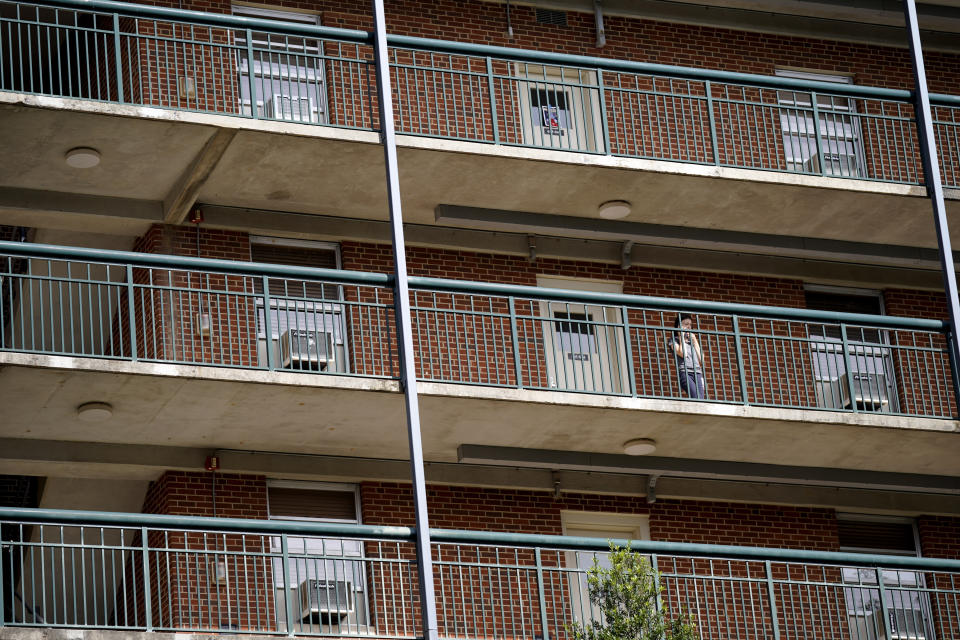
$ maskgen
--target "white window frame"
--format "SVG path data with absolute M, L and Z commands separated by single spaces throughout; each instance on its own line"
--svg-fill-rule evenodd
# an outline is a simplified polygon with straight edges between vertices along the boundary
M 264 78 L 269 76 L 271 88 L 269 99 L 272 103 L 277 95 L 294 99 L 307 99 L 309 103 L 309 116 L 306 120 L 299 116 L 286 118 L 274 115 L 265 117 L 290 122 L 324 123 L 326 118 L 327 92 L 325 66 L 322 60 L 317 69 L 299 65 L 290 65 L 282 60 L 284 55 L 301 56 L 308 55 L 317 56 L 322 54 L 322 41 L 316 40 L 318 46 L 299 45 L 295 43 L 280 44 L 273 42 L 261 32 L 253 31 L 253 46 L 257 48 L 253 62 L 254 86 L 258 92 L 263 90 Z M 235 15 L 315 25 L 320 26 L 320 14 L 247 5 L 242 3 L 233 3 L 231 12 Z M 241 94 L 240 105 L 241 112 L 250 114 L 252 97 L 243 100 L 242 92 L 249 89 L 250 61 L 246 60 L 242 36 L 238 36 L 237 74 Z M 290 96 L 273 90 L 273 80 L 278 80 L 282 89 L 285 81 L 290 89 L 294 84 L 305 84 L 317 91 L 292 92 Z M 259 116 L 264 117 L 268 95 L 258 95 L 256 100 Z M 262 59 L 266 56 L 276 56 L 276 61 L 272 60 L 268 64 Z M 296 36 L 306 43 L 311 39 L 306 36 Z
M 267 507 L 268 519 L 283 521 L 318 522 L 353 524 L 362 524 L 362 515 L 360 495 L 360 488 L 358 484 L 267 479 Z M 288 516 L 274 516 L 270 514 L 269 488 L 284 488 L 305 490 L 353 492 L 356 519 L 321 518 Z M 297 545 L 307 553 L 318 553 L 322 555 L 336 555 L 335 551 L 331 553 L 327 545 L 331 542 L 339 543 L 340 553 L 347 559 L 355 557 L 361 559 L 359 575 L 351 581 L 355 599 L 363 599 L 368 623 L 370 617 L 369 604 L 366 600 L 366 567 L 362 560 L 365 556 L 363 541 L 357 541 L 356 555 L 345 550 L 344 539 L 328 538 L 316 538 L 305 536 L 291 536 L 287 535 L 288 550 L 293 555 L 298 550 Z M 282 558 L 274 556 L 273 561 L 274 583 L 277 590 L 284 588 Z M 270 553 L 277 554 L 282 552 L 281 537 L 270 536 Z M 299 601 L 299 584 L 289 583 L 290 596 L 295 603 Z M 288 568 L 288 575 L 293 580 L 311 579 L 308 571 L 303 576 Z M 363 627 L 358 620 L 350 621 L 348 616 L 347 622 L 343 628 Z M 292 624 L 298 627 L 302 624 L 302 620 L 295 620 Z M 297 558 L 290 558 L 291 565 L 297 562 Z M 278 620 L 285 612 L 277 611 Z M 314 579 L 328 579 L 325 573 L 323 578 L 313 576 Z M 344 564 L 351 560 L 343 560 Z M 326 562 L 339 562 L 331 560 Z
M 857 637 L 862 637 L 865 630 L 867 637 L 863 640 L 935 640 L 935 633 L 931 618 L 932 612 L 928 595 L 922 592 L 917 593 L 917 607 L 910 610 L 918 613 L 924 629 L 923 635 L 892 633 L 890 638 L 885 638 L 882 634 L 885 629 L 884 621 L 876 622 L 876 612 L 863 609 L 851 609 L 851 600 L 855 600 L 855 594 L 859 593 L 861 599 L 864 590 L 877 585 L 874 569 L 859 570 L 854 568 L 845 567 L 841 569 L 844 582 L 856 585 L 844 588 L 848 619 L 854 625 L 854 619 L 859 618 L 863 620 L 862 626 L 858 621 L 856 631 L 851 630 L 851 634 Z M 882 577 L 884 584 L 887 589 L 885 595 L 892 601 L 887 604 L 887 608 L 904 609 L 895 606 L 894 591 L 899 587 L 926 589 L 924 574 L 918 571 L 896 570 L 883 570 Z M 910 524 L 912 529 L 914 546 L 913 556 L 921 557 L 919 534 L 915 519 L 909 517 L 851 513 L 837 513 L 837 520 Z M 871 547 L 848 546 L 840 546 L 840 550 L 845 552 L 898 555 L 906 555 L 903 549 L 878 549 Z M 876 638 L 870 638 L 871 632 L 876 632 Z M 903 596 L 901 592 L 899 603 L 903 604 Z
M 820 114 L 820 138 L 825 146 L 837 146 L 838 152 L 822 149 L 817 157 L 812 152 L 809 158 L 803 158 L 803 148 L 798 149 L 790 138 L 796 137 L 801 145 L 815 152 L 817 148 L 817 132 L 814 128 L 812 112 L 809 116 L 799 116 L 812 107 L 809 91 L 785 89 L 778 91 L 778 102 L 783 108 L 780 115 L 784 149 L 788 165 L 810 165 L 807 171 L 818 175 L 817 167 L 827 176 L 864 177 L 865 171 L 864 165 L 865 151 L 862 144 L 862 132 L 852 99 L 818 95 L 817 108 L 829 112 Z M 775 75 L 779 77 L 849 85 L 854 83 L 852 76 L 842 74 L 786 69 L 775 69 Z M 844 157 L 852 158 L 854 172 L 843 171 Z M 840 142 L 851 144 L 852 154 L 839 154 Z M 820 155 L 828 163 L 841 169 L 827 171 L 820 166 Z
M 561 511 L 562 535 L 567 536 L 582 536 L 586 533 L 591 537 L 609 539 L 650 540 L 649 515 L 602 512 L 572 511 Z M 569 573 L 570 604 L 573 619 L 582 624 L 586 624 L 593 620 L 599 620 L 601 611 L 589 601 L 587 590 L 587 570 L 592 567 L 595 558 L 602 564 L 609 553 L 586 551 L 570 551 L 565 554 L 567 568 L 576 570 Z

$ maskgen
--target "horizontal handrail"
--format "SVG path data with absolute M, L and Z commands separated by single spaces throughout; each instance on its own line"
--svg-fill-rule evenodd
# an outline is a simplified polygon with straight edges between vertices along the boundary
M 473 281 L 411 276 L 409 282 L 411 289 L 457 293 L 473 293 L 586 303 L 600 305 L 631 305 L 671 311 L 684 311 L 754 316 L 764 318 L 875 326 L 893 329 L 915 329 L 943 331 L 949 328 L 949 323 L 941 320 L 827 311 L 649 296 L 603 293 Z M 393 276 L 388 274 L 192 257 L 5 241 L 0 241 L 0 254 L 55 260 L 88 260 L 108 264 L 188 270 L 206 270 L 235 274 L 258 274 L 281 277 L 317 279 L 334 282 L 392 287 Z
M 761 87 L 807 91 L 820 91 L 837 95 L 902 100 L 912 100 L 914 91 L 856 85 L 849 85 L 800 79 L 632 61 L 592 56 L 576 55 L 400 35 L 388 34 L 387 41 L 389 45 L 440 52 L 506 58 L 522 61 L 633 72 L 698 80 L 712 80 Z M 35 0 L 34 4 L 123 13 L 129 15 L 171 20 L 189 21 L 201 24 L 278 33 L 292 33 L 343 40 L 358 43 L 371 43 L 374 35 L 370 32 L 255 18 L 109 0 Z M 960 106 L 960 96 L 930 93 L 931 103 L 947 106 Z
M 611 542 L 623 546 L 627 544 L 636 551 L 661 555 L 722 558 L 855 566 L 879 566 L 897 569 L 960 571 L 960 560 L 923 557 L 764 547 L 602 538 L 487 531 L 442 529 L 430 528 L 431 541 L 440 544 L 462 544 L 599 551 L 607 551 Z M 371 539 L 375 538 L 411 541 L 415 540 L 415 528 L 403 526 L 381 526 L 299 521 L 269 520 L 91 511 L 0 507 L 0 522 L 59 524 L 67 526 L 85 526 L 146 527 L 151 529 L 200 530 L 272 535 L 283 534 Z

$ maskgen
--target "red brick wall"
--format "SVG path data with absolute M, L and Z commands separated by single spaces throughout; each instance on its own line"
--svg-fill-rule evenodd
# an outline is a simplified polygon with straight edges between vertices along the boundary
M 259 283 L 248 277 L 213 273 L 155 268 L 134 269 L 134 282 L 138 285 L 134 291 L 134 313 L 136 317 L 138 357 L 144 359 L 195 362 L 225 366 L 257 366 L 259 362 L 257 351 L 256 324 L 257 307 L 252 295 Z M 250 260 L 249 234 L 185 226 L 155 225 L 135 243 L 134 250 L 149 253 L 244 261 Z M 207 337 L 198 330 L 197 317 L 201 313 L 208 316 L 211 328 Z M 125 317 L 126 310 L 124 297 L 119 315 Z M 118 338 L 126 336 L 128 329 L 118 332 Z
M 917 524 L 922 555 L 926 557 L 960 559 L 960 518 L 941 516 L 923 516 L 918 519 Z M 960 632 L 960 608 L 955 594 L 933 594 L 931 598 L 932 614 L 935 633 L 939 638 L 956 637 Z M 924 574 L 927 587 L 956 591 L 957 583 L 956 575 L 936 574 Z
M 257 535 L 151 531 L 147 537 L 153 549 L 171 549 L 165 553 L 154 552 L 151 573 L 153 619 L 155 626 L 178 629 L 256 629 L 272 631 L 278 629 L 274 611 L 275 587 L 273 581 L 273 561 L 268 557 L 226 555 L 218 552 L 270 553 L 270 537 Z M 263 519 L 268 517 L 266 479 L 261 476 L 180 472 L 168 471 L 149 485 L 142 512 L 181 515 Z M 220 583 L 212 577 L 218 564 L 226 567 L 226 579 Z M 127 599 L 128 607 L 139 606 L 142 620 L 142 593 Z M 127 584 L 140 584 L 140 580 L 128 579 Z M 216 484 L 216 511 L 214 507 L 214 480 Z M 133 619 L 133 613 L 128 609 L 128 619 Z M 138 567 L 136 562 L 131 564 L 135 572 Z
M 919 413 L 947 415 L 956 415 L 957 409 L 950 363 L 946 352 L 947 342 L 943 336 L 924 332 L 890 331 L 890 341 L 893 346 L 893 358 L 897 381 L 900 410 L 907 413 Z M 884 291 L 885 312 L 890 315 L 906 317 L 947 320 L 945 296 L 939 292 L 914 291 L 899 289 L 889 289 Z
M 839 544 L 835 512 L 827 509 L 666 500 L 649 505 L 640 497 L 563 494 L 558 498 L 547 492 L 487 489 L 430 485 L 427 490 L 431 525 L 437 528 L 516 532 L 550 535 L 562 535 L 561 511 L 578 511 L 648 515 L 652 540 L 811 549 L 836 551 Z M 440 633 L 491 635 L 500 620 L 517 620 L 527 636 L 543 633 L 538 611 L 541 601 L 534 572 L 522 569 L 507 572 L 449 568 L 445 561 L 507 563 L 529 568 L 535 565 L 531 551 L 440 544 L 434 552 Z M 693 560 L 659 556 L 660 570 L 666 573 L 664 602 L 670 612 L 682 608 L 699 615 L 701 638 L 750 637 L 768 630 L 772 621 L 765 607 L 765 584 L 741 580 L 765 575 L 762 563 Z M 798 631 L 818 629 L 821 637 L 848 638 L 845 617 L 817 615 L 820 608 L 844 606 L 838 590 L 776 585 L 781 628 L 787 625 Z M 568 553 L 544 550 L 541 556 L 544 569 L 543 605 L 547 613 L 547 625 L 550 636 L 565 637 L 578 596 L 577 582 L 557 568 L 571 566 L 573 559 Z M 393 483 L 363 483 L 361 487 L 364 523 L 413 525 L 412 498 L 409 485 Z M 840 580 L 839 570 L 774 563 L 773 578 Z M 498 604 L 495 613 L 484 615 L 490 608 L 479 593 Z M 725 583 L 701 577 L 710 575 L 740 580 Z M 721 607 L 726 613 L 720 620 L 706 612 Z M 475 608 L 464 618 L 463 606 Z M 695 573 L 699 578 L 670 576 Z M 523 610 L 536 612 L 525 618 Z M 412 558 L 412 549 L 403 557 Z
M 387 6 L 387 27 L 393 33 L 575 54 L 771 75 L 779 67 L 798 67 L 852 75 L 856 83 L 905 89 L 912 87 L 907 50 L 903 49 L 607 16 L 607 46 L 596 50 L 591 14 L 570 12 L 568 27 L 537 24 L 531 7 L 516 7 L 513 12 L 514 40 L 505 38 L 505 8 L 485 1 L 428 3 L 408 0 Z M 613 153 L 696 162 L 720 162 L 740 166 L 788 170 L 783 145 L 778 92 L 715 84 L 712 93 L 719 142 L 715 150 L 711 141 L 705 86 L 701 83 L 609 72 L 604 79 L 608 136 Z M 466 56 L 437 56 L 396 51 L 394 63 L 419 67 L 394 70 L 396 119 L 401 132 L 494 141 L 490 102 L 497 103 L 499 141 L 597 152 L 603 135 L 590 124 L 586 135 L 544 136 L 531 120 L 530 106 L 518 97 L 531 89 L 511 62 L 495 61 L 492 97 L 486 80 L 486 59 Z M 219 45 L 234 45 L 235 37 L 224 31 L 198 29 L 192 36 L 203 44 L 174 48 L 154 36 L 173 33 L 165 22 L 147 32 L 133 48 L 141 50 L 140 82 L 146 103 L 237 113 L 237 75 Z M 877 101 L 855 100 L 852 108 L 859 114 L 884 114 L 885 120 L 859 119 L 868 177 L 916 182 L 920 170 L 911 127 L 896 119 L 910 116 L 910 109 Z M 369 47 L 328 43 L 323 50 L 335 59 L 326 63 L 329 123 L 357 127 L 378 126 Z M 279 1 L 275 5 L 319 12 L 325 25 L 352 28 L 370 28 L 367 4 L 351 0 Z M 926 57 L 929 82 L 933 91 L 958 93 L 957 56 L 929 51 Z M 588 85 L 571 91 L 571 100 L 592 113 L 601 107 L 594 73 L 567 72 L 566 81 Z M 177 94 L 177 78 L 187 75 L 197 80 L 197 97 L 189 101 Z M 193 2 L 183 7 L 229 13 L 229 2 Z M 203 60 L 205 70 L 188 69 L 182 52 Z M 956 180 L 960 162 L 944 162 L 944 172 Z M 943 110 L 938 119 L 958 123 L 957 114 Z M 652 97 L 649 92 L 671 92 L 681 97 Z M 598 118 L 587 112 L 585 119 L 591 123 Z

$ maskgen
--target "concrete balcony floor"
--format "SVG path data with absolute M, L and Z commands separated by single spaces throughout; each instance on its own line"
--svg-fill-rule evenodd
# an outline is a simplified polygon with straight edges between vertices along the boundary
M 403 398 L 395 381 L 328 375 L 313 375 L 7 353 L 0 353 L 0 397 L 4 398 L 4 418 L 0 423 L 0 438 L 234 449 L 390 459 L 405 459 L 407 451 Z M 960 421 L 806 410 L 778 409 L 700 402 L 631 398 L 434 383 L 420 383 L 424 455 L 428 461 L 456 461 L 461 444 L 608 454 L 622 454 L 622 443 L 635 437 L 655 438 L 659 457 L 953 476 L 960 451 Z M 114 416 L 100 423 L 80 422 L 75 409 L 84 402 L 110 402 Z M 15 471 L 9 458 L 0 462 L 0 473 Z
M 0 160 L 0 223 L 136 235 L 155 222 L 182 222 L 184 199 L 211 205 L 381 220 L 387 217 L 382 155 L 376 133 L 293 123 L 256 121 L 243 118 L 6 93 L 0 94 L 0 129 L 6 152 Z M 400 135 L 399 154 L 405 221 L 436 225 L 435 210 L 439 204 L 594 218 L 598 203 L 622 198 L 638 204 L 626 221 L 714 229 L 922 247 L 937 246 L 928 203 L 921 187 L 865 181 L 493 145 Z M 93 146 L 102 153 L 101 165 L 81 171 L 66 166 L 63 153 L 76 146 Z M 955 241 L 960 242 L 960 200 L 948 202 Z

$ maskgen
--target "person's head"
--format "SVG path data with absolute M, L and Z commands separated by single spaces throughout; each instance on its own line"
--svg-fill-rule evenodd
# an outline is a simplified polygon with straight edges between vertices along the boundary
M 689 330 L 692 326 L 692 315 L 684 313 L 679 313 L 676 318 L 675 323 L 675 328 L 682 330 Z

